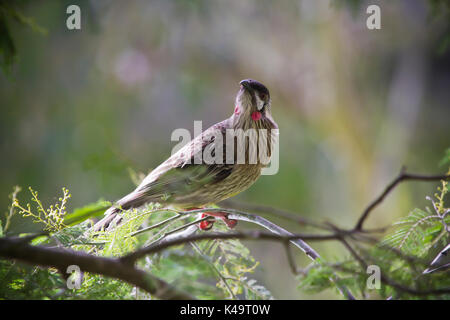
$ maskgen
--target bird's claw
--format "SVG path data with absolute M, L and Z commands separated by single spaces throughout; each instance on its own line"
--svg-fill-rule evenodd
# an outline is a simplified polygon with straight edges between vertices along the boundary
M 202 213 L 201 218 L 204 218 L 209 216 L 213 217 L 217 217 L 223 220 L 224 222 L 228 227 L 228 228 L 233 229 L 237 224 L 237 220 L 232 219 L 228 219 L 228 213 L 218 212 L 206 212 Z M 215 220 L 205 220 L 199 223 L 199 228 L 202 230 L 210 230 L 213 226 Z

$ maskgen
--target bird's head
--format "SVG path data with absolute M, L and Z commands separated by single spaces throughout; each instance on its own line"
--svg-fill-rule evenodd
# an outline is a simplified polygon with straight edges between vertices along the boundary
M 240 89 L 236 97 L 236 102 L 234 114 L 236 116 L 247 118 L 251 118 L 253 122 L 257 122 L 270 116 L 270 110 L 271 104 L 270 95 L 268 89 L 261 83 L 255 80 L 251 79 L 245 79 L 240 82 Z

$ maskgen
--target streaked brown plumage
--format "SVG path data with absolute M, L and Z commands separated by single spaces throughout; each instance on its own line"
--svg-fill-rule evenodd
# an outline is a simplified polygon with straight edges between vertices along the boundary
M 122 198 L 112 207 L 105 212 L 105 217 L 94 226 L 94 230 L 99 230 L 107 227 L 113 221 L 117 222 L 121 219 L 117 214 L 122 210 L 138 207 L 150 202 L 157 202 L 163 205 L 173 205 L 184 209 L 201 207 L 221 201 L 242 192 L 253 184 L 258 178 L 264 165 L 258 157 L 255 162 L 250 162 L 251 147 L 255 148 L 261 131 L 255 130 L 257 135 L 245 140 L 245 163 L 238 162 L 238 146 L 237 138 L 228 141 L 235 147 L 233 153 L 229 152 L 226 146 L 228 129 L 238 130 L 259 129 L 266 129 L 268 134 L 267 145 L 267 152 L 270 157 L 275 131 L 278 127 L 271 115 L 271 104 L 269 92 L 265 86 L 254 80 L 248 79 L 240 82 L 240 89 L 236 97 L 236 104 L 235 111 L 231 117 L 210 127 L 152 171 L 133 192 Z M 207 150 L 212 150 L 211 155 L 220 157 L 220 149 L 222 149 L 223 163 L 211 163 L 204 159 L 199 163 L 194 158 L 205 154 Z M 227 155 L 233 162 L 227 161 Z

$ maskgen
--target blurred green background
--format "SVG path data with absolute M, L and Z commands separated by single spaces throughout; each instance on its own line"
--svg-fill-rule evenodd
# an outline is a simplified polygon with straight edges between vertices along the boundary
M 445 172 L 446 168 L 438 165 L 450 143 L 450 65 L 448 4 L 423 0 L 383 1 L 289 1 L 241 0 L 223 1 L 189 0 L 129 1 L 16 1 L 18 10 L 48 32 L 41 34 L 7 16 L 6 21 L 17 51 L 17 62 L 0 74 L 0 177 L 0 206 L 3 218 L 10 202 L 8 195 L 15 185 L 37 189 L 44 203 L 54 203 L 64 185 L 72 192 L 69 210 L 100 199 L 115 200 L 134 189 L 129 170 L 146 173 L 168 157 L 176 142 L 169 140 L 175 128 L 193 129 L 194 120 L 202 120 L 205 128 L 231 115 L 240 79 L 253 78 L 265 84 L 271 92 L 273 114 L 280 127 L 280 169 L 277 175 L 264 177 L 235 200 L 286 209 L 319 221 L 330 220 L 343 227 L 351 227 L 361 211 L 405 165 L 413 172 L 428 173 Z M 292 279 L 283 247 L 277 244 L 248 242 L 252 252 L 261 263 L 257 276 L 277 298 L 304 298 Z M 410 183 L 400 186 L 368 221 L 368 228 L 387 225 L 413 208 L 428 205 L 424 197 L 433 193 L 437 184 Z M 82 30 L 66 29 L 66 7 L 78 3 L 82 14 Z M 382 30 L 367 30 L 366 9 L 370 3 L 381 6 Z M 329 260 L 342 253 L 341 248 L 329 243 L 314 245 Z M 300 229 L 274 217 L 275 222 L 295 231 Z M 296 258 L 302 266 L 310 262 L 300 252 Z M 30 195 L 25 191 L 18 196 L 26 202 Z M 336 297 L 334 292 L 310 297 Z M 16 220 L 15 228 L 25 226 Z

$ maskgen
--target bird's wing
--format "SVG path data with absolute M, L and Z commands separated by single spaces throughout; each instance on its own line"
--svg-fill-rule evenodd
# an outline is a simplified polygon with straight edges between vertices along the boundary
M 191 193 L 206 185 L 212 184 L 221 181 L 230 175 L 234 166 L 231 164 L 226 164 L 225 153 L 225 149 L 223 149 L 223 159 L 222 164 L 218 164 L 214 163 L 210 164 L 202 163 L 196 164 L 196 160 L 204 153 L 205 149 L 213 147 L 217 135 L 222 135 L 222 142 L 225 138 L 226 129 L 230 127 L 228 119 L 209 128 L 173 155 L 150 173 L 137 188 L 134 193 L 146 197 L 148 201 L 168 198 L 173 195 L 182 195 Z M 223 144 L 217 147 L 225 148 Z

